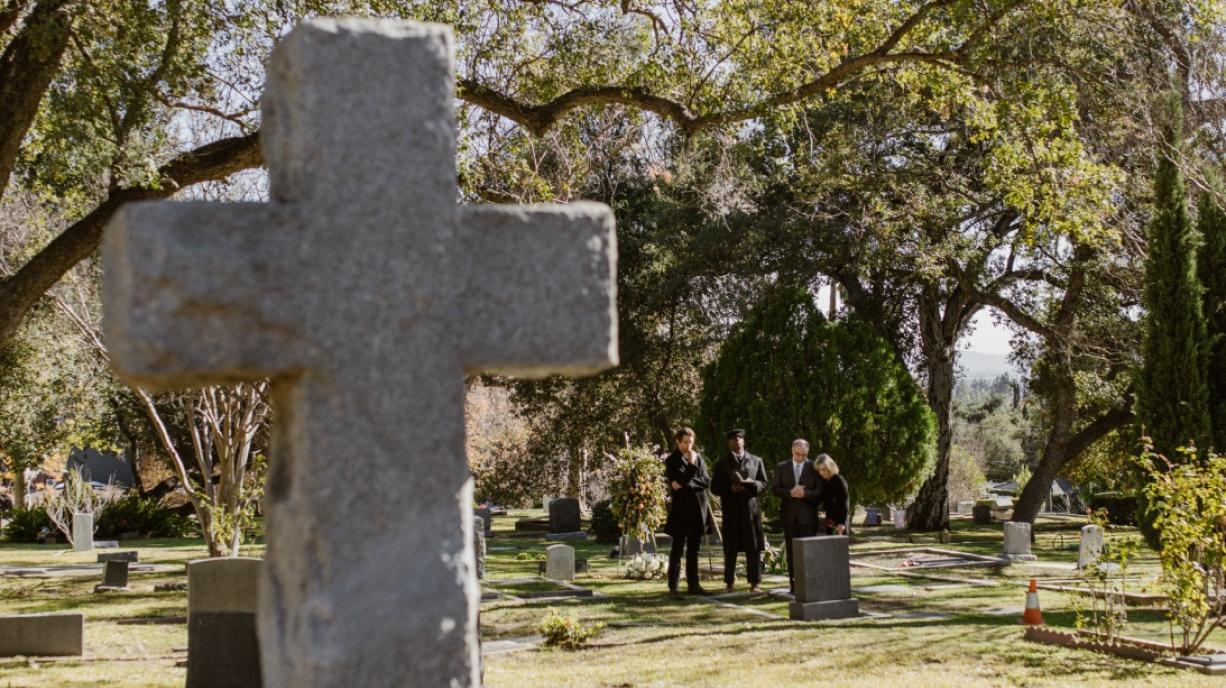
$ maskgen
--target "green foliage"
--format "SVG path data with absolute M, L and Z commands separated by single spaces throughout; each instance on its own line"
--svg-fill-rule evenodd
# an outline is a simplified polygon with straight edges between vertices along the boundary
M 1218 453 L 1226 452 L 1226 213 L 1211 194 L 1202 194 L 1198 206 L 1198 226 L 1202 241 L 1198 256 L 1198 274 L 1204 288 L 1203 311 L 1206 319 L 1209 349 L 1207 365 L 1207 373 L 1212 445 Z M 1213 179 L 1212 183 L 1219 194 L 1223 188 L 1219 179 Z
M 566 650 L 577 650 L 604 628 L 602 623 L 584 625 L 572 617 L 559 615 L 556 611 L 551 609 L 548 613 L 538 624 L 536 630 L 545 638 L 544 645 L 548 647 L 554 647 Z
M 37 541 L 37 537 L 44 528 L 50 529 L 52 524 L 45 510 L 40 507 L 28 509 L 14 509 L 4 527 L 4 535 L 8 541 L 18 543 L 33 543 Z
M 150 497 L 143 497 L 133 491 L 121 498 L 106 505 L 101 512 L 96 522 L 96 538 L 116 538 L 123 533 L 136 532 L 143 537 L 154 538 L 171 538 L 186 537 L 196 530 L 191 520 L 179 514 L 176 510 L 164 505 L 157 499 Z
M 617 542 L 622 534 L 618 524 L 617 518 L 613 513 L 610 500 L 602 500 L 593 505 L 591 511 L 591 530 L 597 542 L 612 543 Z
M 792 441 L 799 437 L 810 441 L 812 456 L 824 451 L 834 457 L 848 482 L 854 504 L 899 502 L 919 486 L 934 459 L 934 423 L 931 413 L 909 372 L 897 359 L 889 345 L 856 318 L 830 324 L 814 307 L 811 296 L 803 289 L 779 288 L 762 301 L 723 343 L 717 360 L 705 370 L 699 427 L 709 436 L 720 436 L 727 428 L 745 427 L 749 450 L 763 457 L 769 467 L 789 455 Z M 776 499 L 766 498 L 768 513 L 777 511 Z
M 1118 492 L 1103 492 L 1094 494 L 1090 499 L 1088 506 L 1096 518 L 1101 518 L 1112 525 L 1123 526 L 1129 526 L 1136 525 L 1139 503 L 1136 495 Z
M 620 449 L 613 459 L 612 472 L 609 487 L 611 497 L 610 508 L 622 533 L 635 534 L 644 539 L 663 524 L 666 516 L 666 488 L 662 462 L 645 447 Z
M 1149 436 L 1157 453 L 1172 458 L 1179 456 L 1177 449 L 1193 443 L 1203 451 L 1209 443 L 1208 391 L 1206 377 L 1207 330 L 1202 308 L 1202 289 L 1196 270 L 1197 233 L 1188 214 L 1185 186 L 1182 173 L 1164 150 L 1160 156 L 1155 188 L 1155 211 L 1148 230 L 1148 255 L 1145 265 L 1144 305 L 1146 309 L 1145 335 L 1142 350 L 1143 362 L 1137 382 L 1136 413 L 1145 434 Z M 1176 153 L 1181 149 L 1182 116 L 1177 105 L 1172 105 L 1172 123 L 1166 138 Z
M 1179 629 L 1181 640 L 1177 649 L 1184 654 L 1194 654 L 1214 629 L 1226 626 L 1226 456 L 1209 453 L 1200 461 L 1195 451 L 1183 449 L 1177 462 L 1169 461 L 1147 445 L 1137 461 L 1149 477 L 1145 493 L 1159 545 L 1158 550 L 1162 569 L 1161 586 L 1167 596 L 1171 623 Z

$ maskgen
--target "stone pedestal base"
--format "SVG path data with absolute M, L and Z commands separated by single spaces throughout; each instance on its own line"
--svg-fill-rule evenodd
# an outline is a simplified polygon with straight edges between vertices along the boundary
M 551 533 L 546 534 L 546 540 L 562 541 L 587 540 L 587 533 L 583 531 L 573 531 L 575 532 Z
M 789 602 L 789 615 L 792 620 L 803 620 L 807 621 L 814 620 L 851 618 L 859 615 L 858 600 L 854 598 L 849 599 L 812 602 Z
M 1032 554 L 1003 554 L 1002 558 L 1012 561 L 1037 561 L 1038 557 Z

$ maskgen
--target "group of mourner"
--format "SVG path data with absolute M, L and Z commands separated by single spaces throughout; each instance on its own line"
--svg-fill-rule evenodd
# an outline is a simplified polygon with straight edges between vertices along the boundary
M 674 433 L 675 448 L 665 460 L 665 473 L 672 497 L 664 532 L 673 537 L 667 577 L 670 593 L 679 596 L 680 560 L 684 550 L 687 593 L 699 595 L 712 594 L 700 587 L 698 571 L 699 549 L 703 535 L 715 531 L 707 490 L 719 497 L 722 511 L 721 539 L 724 552 L 724 579 L 726 592 L 733 592 L 738 555 L 744 551 L 750 592 L 760 592 L 763 552 L 767 548 L 758 498 L 768 490 L 781 499 L 780 516 L 784 537 L 789 580 L 794 589 L 792 538 L 826 535 L 845 535 L 848 531 L 848 487 L 834 460 L 825 453 L 809 460 L 809 443 L 803 439 L 793 441 L 790 459 L 778 463 L 769 481 L 763 460 L 745 450 L 745 431 L 738 428 L 727 433 L 728 452 L 710 469 L 695 449 L 695 432 L 687 427 Z

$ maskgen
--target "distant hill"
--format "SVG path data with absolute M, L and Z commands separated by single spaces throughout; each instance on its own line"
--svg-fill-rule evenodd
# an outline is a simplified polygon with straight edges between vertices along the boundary
M 1019 371 L 1010 364 L 1007 355 L 966 351 L 959 351 L 957 362 L 959 379 L 994 379 L 1003 374 L 1007 374 L 1012 378 L 1017 379 L 1020 375 Z

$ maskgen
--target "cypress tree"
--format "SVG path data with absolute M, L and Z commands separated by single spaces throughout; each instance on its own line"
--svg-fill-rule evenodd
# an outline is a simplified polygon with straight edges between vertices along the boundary
M 737 426 L 747 429 L 747 449 L 763 458 L 771 474 L 776 463 L 789 458 L 792 440 L 803 437 L 811 443 L 811 456 L 826 451 L 835 459 L 848 482 L 853 503 L 882 504 L 901 500 L 915 490 L 930 470 L 935 456 L 935 420 L 913 378 L 886 342 L 863 323 L 854 318 L 834 323 L 827 321 L 805 289 L 781 287 L 766 296 L 722 345 L 715 361 L 704 372 L 703 394 L 700 403 L 700 435 L 708 438 L 707 453 L 712 462 L 722 457 L 724 432 Z M 772 496 L 760 500 L 769 519 L 777 514 L 777 500 Z
M 1178 460 L 1177 448 L 1193 443 L 1203 452 L 1209 443 L 1208 387 L 1206 381 L 1206 324 L 1202 308 L 1202 287 L 1197 274 L 1197 251 L 1199 238 L 1188 212 L 1185 186 L 1182 174 L 1173 160 L 1178 155 L 1182 134 L 1182 114 L 1178 105 L 1173 105 L 1166 135 L 1166 150 L 1160 152 L 1156 179 L 1154 215 L 1148 229 L 1148 254 L 1146 259 L 1143 296 L 1146 315 L 1142 363 L 1137 386 L 1136 413 L 1143 430 L 1152 440 L 1156 451 L 1173 461 Z
M 1226 213 L 1211 194 L 1202 194 L 1198 206 L 1198 226 L 1202 242 L 1198 262 L 1198 272 L 1204 288 L 1203 309 L 1207 325 L 1208 341 L 1207 379 L 1211 428 L 1211 444 L 1218 453 L 1226 452 Z M 1213 178 L 1211 182 L 1219 198 L 1223 197 L 1221 179 Z

